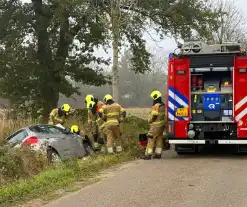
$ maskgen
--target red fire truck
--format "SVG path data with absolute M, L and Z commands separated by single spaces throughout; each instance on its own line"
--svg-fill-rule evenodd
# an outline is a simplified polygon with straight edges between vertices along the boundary
M 237 152 L 247 152 L 247 57 L 245 52 L 238 43 L 229 43 L 212 45 L 208 45 L 199 41 L 191 41 L 180 45 L 180 54 L 170 54 L 168 69 L 167 94 L 167 135 L 170 144 L 175 144 L 175 149 L 178 154 L 189 152 L 196 152 L 199 145 L 216 144 L 223 145 L 228 144 L 236 146 Z

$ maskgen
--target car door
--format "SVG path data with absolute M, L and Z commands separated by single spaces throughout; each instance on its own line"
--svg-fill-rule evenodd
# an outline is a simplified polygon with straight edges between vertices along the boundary
M 56 145 L 58 148 L 66 151 L 66 155 L 67 155 L 70 157 L 76 157 L 78 156 L 77 149 L 79 148 L 80 144 L 77 139 L 78 138 L 74 137 L 72 133 L 66 133 L 64 129 L 54 126 L 47 126 L 50 132 L 58 137 L 62 137 L 60 139 L 58 138 L 57 139 Z
M 84 146 L 83 143 L 83 139 L 82 137 L 78 135 L 73 133 L 69 133 L 68 135 L 73 143 L 71 144 L 73 144 L 73 148 L 74 154 L 76 157 L 82 157 L 86 155 L 86 151 Z
M 65 131 L 59 127 L 47 125 L 38 125 L 30 127 L 30 131 L 31 130 L 36 133 L 38 133 L 41 135 L 38 137 L 49 140 L 48 141 L 50 146 L 57 150 L 61 158 L 71 158 L 69 157 L 73 156 L 71 150 L 71 140 L 66 135 Z

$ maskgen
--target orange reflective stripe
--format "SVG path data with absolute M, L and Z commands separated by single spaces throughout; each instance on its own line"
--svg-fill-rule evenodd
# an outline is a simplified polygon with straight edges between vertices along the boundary
M 168 124 L 168 132 L 171 133 L 171 124 Z
M 159 108 L 159 106 L 155 104 L 152 108 L 152 110 L 158 112 Z
M 100 110 L 104 105 L 102 105 L 104 104 L 100 105 L 96 108 L 96 112 L 99 112 Z

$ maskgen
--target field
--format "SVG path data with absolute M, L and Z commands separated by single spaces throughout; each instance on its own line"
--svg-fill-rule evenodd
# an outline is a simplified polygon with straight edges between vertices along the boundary
M 126 111 L 128 115 L 132 115 L 143 119 L 147 119 L 149 113 L 151 109 L 152 108 L 126 108 Z
M 1 119 L 1 116 L 0 117 L 0 143 L 1 145 L 1 141 L 10 134 L 19 129 L 33 123 L 33 120 L 29 119 L 30 120 L 20 120 L 16 121 L 8 120 Z M 135 116 L 139 118 L 144 119 L 146 120 L 151 109 L 149 108 L 126 108 L 127 116 Z M 70 123 L 73 124 L 77 124 L 77 121 L 74 120 L 70 120 Z M 3 111 L 0 110 L 0 114 L 3 117 Z M 80 121 L 79 126 L 80 124 L 82 128 L 83 127 L 81 121 Z

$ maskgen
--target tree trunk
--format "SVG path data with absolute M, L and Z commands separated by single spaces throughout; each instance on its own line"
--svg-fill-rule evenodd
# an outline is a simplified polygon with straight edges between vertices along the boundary
M 118 59 L 118 48 L 117 41 L 115 40 L 113 40 L 113 60 L 112 73 L 113 77 L 112 88 L 113 94 L 113 98 L 117 103 L 119 100 L 119 76 Z
M 112 22 L 112 35 L 113 39 L 112 43 L 113 51 L 113 63 L 112 70 L 113 80 L 112 84 L 113 98 L 116 102 L 119 102 L 119 62 L 118 57 L 119 53 L 118 48 L 119 50 L 119 39 L 120 35 L 119 26 L 120 22 L 119 21 L 120 15 L 119 0 L 115 0 L 112 4 L 111 18 Z
M 40 67 L 40 71 L 38 71 L 39 79 L 40 97 L 42 109 L 42 118 L 43 118 L 42 122 L 47 123 L 48 117 L 52 109 L 56 107 L 59 97 L 59 92 L 57 88 L 57 85 L 59 81 L 56 71 L 54 71 L 54 62 L 52 56 L 52 52 L 50 48 L 49 37 L 47 30 L 51 16 L 51 14 L 45 12 L 42 6 L 42 0 L 32 0 L 34 8 L 36 24 L 35 28 L 37 36 L 38 43 L 38 47 L 37 56 L 39 63 Z
M 61 13 L 60 26 L 59 40 L 57 46 L 57 50 L 56 54 L 54 58 L 50 47 L 49 36 L 47 29 L 50 25 L 50 19 L 52 18 L 52 14 L 48 14 L 42 6 L 42 0 L 32 0 L 34 6 L 36 22 L 36 30 L 38 42 L 38 58 L 41 68 L 40 75 L 39 73 L 40 79 L 41 88 L 40 94 L 42 102 L 41 103 L 43 110 L 43 122 L 47 122 L 48 116 L 52 109 L 57 107 L 57 104 L 59 99 L 60 85 L 63 80 L 65 75 L 64 70 L 67 55 L 68 57 L 69 46 L 73 41 L 74 36 L 80 31 L 81 25 L 76 25 L 70 29 L 69 24 L 69 9 L 65 10 Z
M 43 99 L 43 101 L 42 105 L 43 111 L 42 110 L 43 114 L 42 113 L 43 117 L 43 118 L 42 122 L 47 124 L 48 122 L 48 118 L 51 111 L 53 109 L 59 106 L 57 106 L 57 105 L 59 98 L 59 92 L 54 91 L 56 90 L 51 90 L 53 91 L 50 91 L 49 95 L 51 96 L 49 97 L 45 97 L 45 99 Z

